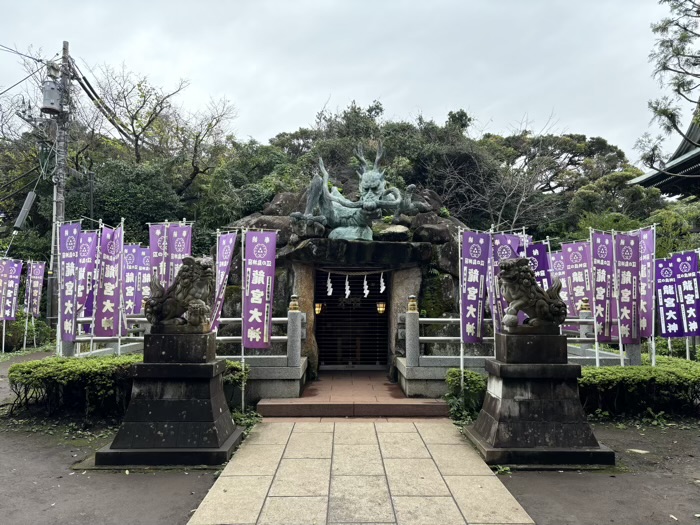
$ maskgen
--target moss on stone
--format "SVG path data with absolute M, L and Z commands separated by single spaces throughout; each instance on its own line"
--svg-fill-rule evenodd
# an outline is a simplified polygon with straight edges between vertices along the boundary
M 432 318 L 441 317 L 443 314 L 452 312 L 454 308 L 451 293 L 445 293 L 446 290 L 453 286 L 452 276 L 433 270 L 428 273 L 423 280 L 423 284 L 419 301 L 419 309 L 425 311 L 427 317 Z

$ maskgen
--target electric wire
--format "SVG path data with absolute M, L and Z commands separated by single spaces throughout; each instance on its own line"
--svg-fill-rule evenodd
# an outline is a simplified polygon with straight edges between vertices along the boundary
M 28 171 L 8 181 L 1 185 L 0 186 L 0 191 L 4 190 L 18 180 L 19 180 L 25 177 L 38 169 L 36 166 Z
M 0 96 L 4 95 L 6 93 L 23 82 L 25 81 L 45 67 L 46 66 L 42 64 L 39 68 L 32 72 L 28 75 L 16 83 L 1 92 L 0 91 Z
M 27 55 L 7 46 L 0 44 L 0 51 L 10 52 L 39 63 L 45 64 L 45 60 L 43 59 L 38 59 L 38 58 Z
M 0 202 L 6 201 L 7 200 L 13 197 L 21 192 L 42 178 L 41 177 L 40 175 L 37 179 L 31 181 L 27 184 L 18 190 L 4 197 L 0 198 Z

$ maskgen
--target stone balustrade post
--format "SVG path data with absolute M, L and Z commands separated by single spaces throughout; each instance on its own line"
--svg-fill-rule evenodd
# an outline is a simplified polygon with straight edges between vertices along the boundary
M 288 312 L 287 341 L 287 367 L 297 367 L 301 366 L 302 324 L 302 312 L 299 311 L 298 298 L 296 295 L 292 295 Z
M 417 307 L 416 296 L 410 295 L 405 320 L 406 359 L 406 366 L 411 367 L 416 367 L 420 366 L 420 352 L 419 329 L 419 323 L 420 315 Z

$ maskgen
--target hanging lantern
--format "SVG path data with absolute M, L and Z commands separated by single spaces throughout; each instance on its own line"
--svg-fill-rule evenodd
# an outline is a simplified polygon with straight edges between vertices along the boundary
M 314 310 L 316 315 L 318 315 L 322 312 L 323 308 L 323 304 L 321 303 L 315 303 L 315 305 Z
M 386 307 L 386 303 L 384 302 L 377 302 L 376 307 L 377 307 L 377 311 L 380 315 L 385 313 Z

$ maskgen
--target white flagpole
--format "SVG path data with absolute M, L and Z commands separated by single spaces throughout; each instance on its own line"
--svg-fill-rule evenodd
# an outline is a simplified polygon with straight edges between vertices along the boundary
M 124 219 L 122 216 L 120 223 L 121 234 L 120 235 L 120 244 L 119 261 L 117 275 L 117 287 L 119 291 L 118 323 L 118 338 L 117 355 L 121 355 L 121 344 L 123 323 L 126 324 L 126 319 L 124 315 L 123 308 L 122 280 L 123 260 L 124 234 Z
M 242 230 L 241 247 L 241 288 L 242 292 L 241 303 L 241 360 L 242 372 L 245 366 L 245 349 L 244 342 L 245 338 L 244 329 L 244 319 L 245 313 L 244 308 L 246 291 L 247 293 L 245 278 L 245 251 L 247 230 Z M 241 386 L 241 395 L 242 393 L 241 406 L 242 412 L 245 412 L 245 378 Z
M 595 258 L 596 252 L 592 237 L 593 229 L 589 227 L 589 241 L 591 253 L 591 273 L 593 289 L 592 298 L 593 299 L 592 303 L 594 326 L 595 356 L 596 367 L 600 367 L 600 360 L 598 336 L 597 312 L 596 309 L 596 286 L 597 282 L 596 277 L 596 270 L 593 262 Z
M 464 353 L 465 349 L 464 338 L 464 333 L 463 304 L 462 306 L 464 290 L 463 291 L 464 283 L 464 266 L 462 245 L 463 241 L 463 231 L 460 227 L 458 232 L 459 276 L 460 277 L 459 284 L 459 304 L 460 326 L 460 388 L 462 392 L 464 388 Z
M 35 349 L 37 345 L 36 342 L 36 337 L 35 320 L 33 314 L 32 315 L 32 319 L 33 335 L 33 339 L 34 347 Z
M 214 309 L 216 309 L 220 292 L 219 285 L 223 286 L 223 283 L 219 284 L 219 267 L 220 255 L 219 250 L 220 238 L 221 234 L 220 229 L 216 229 L 216 258 L 214 262 L 215 269 L 216 281 L 214 303 Z M 218 325 L 214 332 L 218 333 Z M 216 311 L 213 311 L 213 315 L 216 315 Z M 214 320 L 212 318 L 212 323 Z M 233 250 L 233 247 L 230 248 Z
M 500 298 L 496 293 L 496 287 L 495 262 L 496 264 L 493 246 L 493 238 L 494 226 L 492 223 L 489 233 L 489 242 L 490 244 L 489 249 L 491 253 L 490 261 L 486 262 L 489 264 L 489 271 L 491 274 L 491 286 L 490 292 L 493 297 L 492 313 L 493 341 L 493 357 L 496 358 L 496 333 L 499 327 L 497 325 L 497 317 L 496 312 L 500 302 Z
M 58 295 L 56 305 L 57 303 L 57 319 L 56 342 L 56 352 L 58 356 L 62 356 L 62 339 L 61 335 L 62 329 L 62 310 L 63 310 L 60 299 L 61 298 L 62 280 L 62 254 L 60 248 L 61 239 L 60 238 L 60 225 L 63 223 L 56 222 L 55 226 L 57 243 L 58 259 L 58 264 L 55 270 L 58 274 L 57 278 L 58 284 Z
M 25 281 L 25 302 L 24 306 L 25 316 L 25 322 L 23 344 L 23 350 L 26 350 L 26 346 L 28 327 L 29 311 L 29 307 L 27 303 L 27 297 L 28 295 L 27 290 L 31 293 L 31 286 L 32 263 L 29 259 L 27 269 L 27 277 Z
M 652 366 L 656 366 L 656 347 L 655 338 L 656 334 L 655 330 L 656 316 L 656 280 L 655 276 L 656 270 L 655 258 L 656 246 L 656 226 L 655 222 L 652 226 L 652 237 L 654 245 L 654 252 L 651 258 L 651 275 L 650 275 L 652 291 L 652 298 L 650 307 L 652 308 L 652 325 L 651 348 L 651 362 Z
M 620 366 L 624 366 L 624 355 L 622 339 L 620 307 L 619 298 L 619 286 L 616 261 L 616 234 L 615 230 L 612 230 L 613 246 L 612 245 L 613 253 L 613 277 L 614 291 L 613 293 L 617 307 L 618 341 L 618 345 L 620 357 Z
M 6 325 L 6 321 L 7 320 L 3 319 L 2 338 L 2 354 L 6 353 L 5 352 L 5 337 Z
M 94 348 L 94 341 L 95 323 L 97 308 L 96 304 L 97 292 L 100 287 L 101 269 L 102 260 L 101 246 L 101 242 L 103 231 L 103 223 L 101 218 L 98 222 L 98 230 L 95 260 L 95 267 L 92 280 L 93 303 L 91 324 L 90 343 L 90 352 L 92 352 Z

